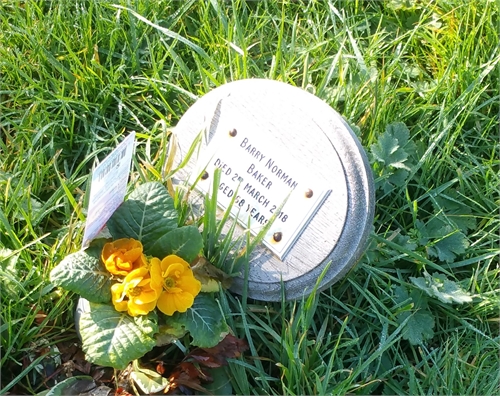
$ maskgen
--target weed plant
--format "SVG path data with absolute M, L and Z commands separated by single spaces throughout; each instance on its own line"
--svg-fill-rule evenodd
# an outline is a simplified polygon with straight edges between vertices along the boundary
M 235 334 L 248 340 L 250 350 L 243 359 L 232 361 L 228 369 L 235 394 L 497 394 L 500 381 L 499 358 L 498 172 L 499 78 L 498 2 L 486 0 L 259 1 L 84 0 L 71 1 L 7 0 L 0 2 L 0 164 L 1 392 L 36 393 L 44 390 L 49 358 L 57 365 L 55 344 L 63 340 L 76 340 L 73 321 L 75 296 L 52 288 L 47 274 L 65 255 L 80 248 L 85 218 L 85 195 L 92 166 L 107 155 L 132 129 L 137 132 L 138 144 L 130 184 L 163 179 L 170 130 L 196 98 L 225 83 L 244 78 L 276 79 L 312 92 L 340 112 L 352 126 L 369 154 L 377 186 L 376 215 L 371 243 L 363 259 L 345 278 L 326 290 L 297 301 L 276 304 L 249 300 L 236 295 L 221 295 L 220 303 Z

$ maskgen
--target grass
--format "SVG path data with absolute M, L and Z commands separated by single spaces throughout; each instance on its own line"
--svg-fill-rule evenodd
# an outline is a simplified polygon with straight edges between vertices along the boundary
M 417 1 L 205 1 L 88 1 L 66 2 L 5 0 L 0 3 L 0 216 L 2 392 L 35 393 L 45 389 L 36 365 L 56 353 L 50 347 L 63 340 L 76 340 L 72 318 L 74 296 L 52 289 L 47 273 L 68 253 L 79 249 L 83 232 L 86 183 L 94 162 L 105 157 L 130 130 L 136 130 L 139 144 L 131 182 L 161 179 L 169 131 L 197 98 L 228 81 L 256 77 L 280 80 L 313 92 L 342 114 L 354 128 L 371 158 L 378 186 L 397 170 L 377 160 L 373 153 L 388 124 L 401 121 L 408 127 L 413 150 L 407 147 L 409 169 L 401 182 L 378 188 L 373 237 L 367 253 L 351 273 L 336 284 L 301 301 L 279 304 L 241 300 L 238 296 L 222 295 L 220 302 L 236 335 L 247 338 L 251 349 L 242 360 L 234 360 L 229 367 L 234 391 L 241 394 L 497 394 L 499 379 L 498 194 L 499 62 L 498 3 L 489 0 L 464 2 L 451 0 Z M 424 277 L 424 273 L 443 274 L 472 298 L 469 303 L 446 303 L 418 288 L 410 278 Z M 409 342 L 408 328 L 419 328 L 428 334 L 420 343 Z M 454 257 L 437 254 L 445 249 Z

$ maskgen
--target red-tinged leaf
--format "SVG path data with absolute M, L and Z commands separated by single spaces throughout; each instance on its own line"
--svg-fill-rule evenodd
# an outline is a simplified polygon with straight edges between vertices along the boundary
M 248 350 L 249 347 L 247 343 L 244 339 L 240 339 L 230 334 L 228 334 L 219 344 L 212 348 L 202 348 L 211 354 L 216 355 L 221 355 L 227 358 L 236 358 L 240 356 L 244 351 Z
M 115 396 L 134 396 L 131 393 L 127 392 L 124 388 L 120 387 L 118 387 L 115 392 Z
M 193 363 L 184 361 L 180 363 L 172 373 L 168 380 L 170 385 L 165 388 L 165 393 L 170 394 L 174 394 L 178 388 L 183 386 L 192 389 L 197 390 L 206 394 L 207 393 L 205 388 L 201 386 L 201 380 L 207 382 L 213 379 L 205 373 L 199 368 L 194 365 Z
M 191 359 L 206 367 L 211 368 L 216 368 L 227 365 L 227 362 L 225 358 L 221 356 L 214 356 L 200 348 L 197 348 L 189 354 L 187 358 L 191 360 Z
M 191 359 L 208 368 L 216 368 L 227 365 L 227 358 L 238 358 L 244 351 L 248 349 L 248 345 L 245 340 L 236 337 L 230 334 L 229 334 L 218 344 L 211 348 L 196 348 L 187 356 L 185 360 L 189 360 Z
M 165 365 L 163 361 L 162 361 L 158 362 L 158 363 L 156 367 L 156 371 L 161 375 L 163 375 L 165 372 Z
M 208 394 L 207 389 L 200 385 L 200 381 L 198 380 L 192 380 L 189 378 L 184 378 L 183 376 L 179 378 L 175 384 L 171 384 L 166 393 L 167 394 L 175 394 L 176 389 L 183 387 L 184 387 L 201 392 L 203 394 Z

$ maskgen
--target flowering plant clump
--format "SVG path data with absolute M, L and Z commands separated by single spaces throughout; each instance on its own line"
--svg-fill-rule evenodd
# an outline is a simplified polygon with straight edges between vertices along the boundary
M 157 182 L 149 182 L 137 187 L 114 213 L 106 224 L 111 238 L 94 240 L 87 249 L 68 255 L 50 273 L 52 283 L 77 293 L 89 302 L 89 309 L 82 313 L 78 324 L 83 348 L 89 361 L 100 365 L 123 369 L 132 361 L 141 357 L 155 346 L 171 342 L 187 334 L 191 336 L 191 345 L 202 348 L 213 348 L 230 332 L 213 294 L 220 290 L 218 275 L 207 277 L 207 266 L 212 265 L 202 258 L 203 248 L 203 236 L 195 225 L 179 225 L 179 215 L 172 198 L 165 187 Z M 214 268 L 213 274 L 220 274 L 221 270 Z

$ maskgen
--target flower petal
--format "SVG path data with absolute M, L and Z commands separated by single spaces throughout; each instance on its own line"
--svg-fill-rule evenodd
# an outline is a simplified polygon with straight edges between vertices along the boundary
M 150 290 L 143 291 L 140 295 L 135 298 L 132 299 L 135 303 L 140 304 L 144 304 L 153 302 L 157 302 L 156 301 L 158 297 L 158 293 L 155 290 L 148 288 Z
M 123 299 L 123 297 L 124 285 L 121 283 L 116 283 L 111 286 L 112 301 L 117 301 Z
M 186 312 L 188 308 L 189 308 L 193 305 L 194 301 L 194 297 L 192 294 L 185 292 L 181 292 L 183 293 L 178 293 L 174 294 L 175 306 L 176 304 L 177 311 L 182 312 Z
M 167 269 L 163 271 L 163 276 L 164 278 L 171 277 L 176 279 L 180 278 L 186 269 L 182 263 L 173 263 L 172 265 L 171 263 Z
M 150 267 L 151 287 L 156 290 L 157 290 L 158 294 L 161 292 L 163 286 L 163 280 L 161 268 L 160 264 L 161 264 L 160 260 L 158 258 L 154 257 L 150 260 Z
M 112 301 L 114 306 L 117 311 L 126 311 L 127 307 L 128 301 L 124 300 L 125 296 L 124 291 L 124 285 L 120 283 L 116 283 L 111 286 Z
M 136 269 L 127 274 L 127 275 L 124 280 L 124 283 L 130 282 L 135 279 L 139 279 L 139 282 L 143 278 L 148 275 L 148 268 L 146 267 L 143 267 Z
M 138 304 L 133 302 L 135 301 L 129 301 L 128 306 L 128 314 L 132 316 L 145 315 L 152 311 L 155 308 L 156 304 L 155 302 L 148 303 L 144 304 Z
M 166 292 L 162 292 L 158 300 L 157 301 L 157 305 L 158 309 L 166 315 L 171 316 L 177 310 L 175 305 L 174 294 Z
M 201 282 L 195 278 L 194 277 L 192 273 L 193 272 L 189 270 L 190 274 L 189 273 L 182 276 L 179 279 L 176 283 L 176 286 L 182 289 L 182 290 L 191 294 L 194 296 L 198 295 L 201 290 Z
M 161 262 L 161 268 L 163 273 L 169 266 L 173 264 L 180 263 L 185 268 L 189 268 L 189 264 L 186 261 L 179 257 L 175 255 L 169 255 L 164 258 Z
M 118 312 L 123 312 L 128 310 L 128 301 L 123 301 L 119 302 L 113 301 L 113 303 L 115 310 L 120 311 Z
M 142 267 L 146 267 L 148 266 L 148 262 L 147 257 L 143 254 L 141 254 L 139 258 L 133 262 L 133 269 L 136 269 Z

